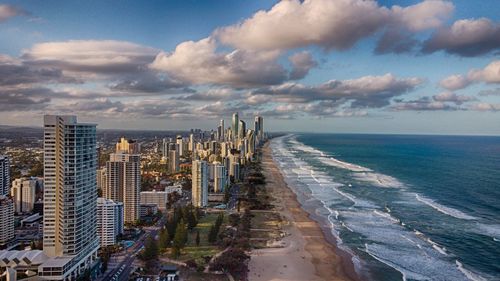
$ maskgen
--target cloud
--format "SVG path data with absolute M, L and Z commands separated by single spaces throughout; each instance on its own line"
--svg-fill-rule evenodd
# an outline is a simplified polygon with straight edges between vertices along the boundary
M 483 90 L 479 92 L 479 95 L 482 96 L 493 96 L 497 95 L 500 96 L 500 88 L 496 88 L 496 89 Z
M 496 84 L 500 83 L 500 60 L 495 60 L 497 61 L 493 61 L 484 68 L 482 69 L 473 69 L 469 71 L 467 75 L 452 75 L 444 79 L 440 82 L 440 86 L 449 90 L 456 90 L 465 88 L 473 83 L 477 83 L 482 82 L 490 84 Z
M 145 72 L 141 74 L 129 75 L 124 77 L 120 77 L 118 81 L 115 81 L 108 84 L 108 88 L 113 91 L 118 92 L 145 94 L 160 93 L 180 93 L 177 91 L 171 91 L 171 89 L 180 89 L 185 92 L 193 92 L 194 90 L 186 88 L 189 86 L 183 82 L 172 79 L 168 77 L 163 77 L 149 71 L 145 71 Z
M 463 109 L 456 105 L 440 101 L 436 101 L 428 97 L 422 97 L 415 100 L 405 101 L 401 100 L 394 104 L 390 106 L 390 109 L 397 111 L 453 111 Z
M 447 1 L 424 1 L 415 5 L 407 7 L 394 6 L 390 9 L 379 5 L 374 1 L 348 0 L 331 1 L 327 0 L 308 0 L 302 1 L 293 0 L 289 1 L 280 1 L 268 11 L 259 11 L 249 18 L 237 24 L 216 30 L 214 34 L 223 43 L 240 49 L 261 50 L 289 49 L 313 45 L 319 46 L 327 50 L 335 49 L 342 50 L 350 48 L 360 40 L 386 28 L 408 31 L 413 33 L 440 26 L 443 20 L 449 16 L 454 8 L 453 4 Z
M 27 65 L 20 60 L 4 55 L 0 55 L 0 87 L 5 86 L 13 86 L 22 84 L 45 83 L 78 83 L 79 81 L 73 78 L 64 76 L 60 69 L 52 68 L 34 67 Z
M 500 104 L 482 103 L 477 103 L 470 106 L 471 111 L 472 110 L 479 111 L 494 111 L 492 112 L 500 111 Z
M 452 75 L 440 81 L 440 86 L 446 89 L 451 90 L 455 90 L 462 89 L 466 87 L 471 84 L 471 81 L 466 77 L 462 75 Z
M 296 80 L 304 78 L 309 72 L 309 70 L 317 66 L 318 64 L 313 58 L 310 53 L 306 51 L 301 51 L 303 52 L 296 53 L 289 57 L 289 59 L 292 65 L 292 69 L 290 73 L 289 78 L 292 80 Z
M 463 95 L 458 95 L 454 93 L 450 92 L 444 92 L 433 96 L 434 101 L 441 102 L 452 102 L 458 105 L 463 104 L 463 103 L 472 101 L 477 100 L 475 97 Z
M 500 24 L 492 21 L 486 18 L 482 18 L 478 19 L 466 19 L 455 21 L 451 27 L 445 27 L 441 28 L 436 32 L 427 40 L 424 43 L 422 51 L 424 53 L 432 53 L 441 50 L 451 54 L 468 57 L 476 56 L 486 54 L 499 49 L 500 47 Z
M 273 100 L 280 102 L 301 103 L 312 101 L 328 100 L 346 102 L 351 102 L 350 106 L 353 108 L 379 108 L 390 104 L 390 99 L 413 90 L 424 82 L 422 79 L 414 77 L 410 78 L 397 78 L 393 75 L 389 73 L 381 76 L 365 76 L 357 79 L 341 80 L 331 80 L 325 83 L 315 86 L 308 86 L 296 83 L 287 83 L 277 86 L 273 86 L 252 91 L 247 98 L 247 102 L 255 104 L 255 99 L 261 99 L 266 102 L 260 97 L 264 95 L 272 96 Z M 252 99 L 251 95 L 257 95 L 257 98 Z
M 78 102 L 66 101 L 57 105 L 52 106 L 48 111 L 63 113 L 77 113 L 86 116 L 94 116 L 97 114 L 102 117 L 120 119 L 125 117 L 128 118 L 134 117 L 141 118 L 173 118 L 189 113 L 188 104 L 168 99 L 150 99 L 131 101 L 113 101 L 107 98 L 97 98 L 97 99 L 77 101 Z
M 176 79 L 187 82 L 198 84 L 217 84 L 230 85 L 234 87 L 248 87 L 277 84 L 283 81 L 287 78 L 287 71 L 280 65 L 276 61 L 281 53 L 274 51 L 257 52 L 251 51 L 236 50 L 229 52 L 216 52 L 217 44 L 213 38 L 206 38 L 199 41 L 187 41 L 179 44 L 172 53 L 160 52 L 150 67 L 153 69 L 164 72 Z
M 148 64 L 152 62 L 159 50 L 129 42 L 109 40 L 71 40 L 62 42 L 49 42 L 36 44 L 30 49 L 23 51 L 22 59 L 30 64 L 56 68 L 73 73 L 110 74 L 136 73 L 144 70 Z
M 40 110 L 49 106 L 51 101 L 51 97 L 59 95 L 60 93 L 55 92 L 52 90 L 44 87 L 10 88 L 2 87 L 4 88 L 0 88 L 0 104 L 3 106 L 0 106 L 0 111 L 27 111 Z
M 4 22 L 8 20 L 13 17 L 22 15 L 26 15 L 29 14 L 25 11 L 17 7 L 10 5 L 4 4 L 0 4 L 0 23 Z
M 217 88 L 213 89 L 210 89 L 206 91 L 198 93 L 191 94 L 186 96 L 184 96 L 177 98 L 177 99 L 189 101 L 229 101 L 234 99 L 238 97 L 238 96 L 234 90 L 230 88 Z

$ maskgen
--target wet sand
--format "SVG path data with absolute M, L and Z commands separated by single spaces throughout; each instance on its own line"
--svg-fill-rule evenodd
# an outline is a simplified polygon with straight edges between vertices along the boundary
M 271 157 L 271 151 L 268 141 L 263 149 L 263 157 L 262 162 L 263 172 L 266 177 L 266 187 L 270 195 L 277 199 L 273 202 L 276 211 L 281 215 L 283 219 L 289 222 L 284 229 L 289 235 L 282 239 L 285 246 L 281 248 L 270 248 L 254 250 L 249 264 L 249 280 L 253 281 L 276 280 L 308 280 L 312 281 L 321 280 L 354 280 L 349 276 L 355 276 L 351 269 L 343 265 L 344 263 L 335 246 L 327 240 L 319 224 L 311 218 L 307 212 L 302 209 L 295 194 L 286 184 L 276 164 Z

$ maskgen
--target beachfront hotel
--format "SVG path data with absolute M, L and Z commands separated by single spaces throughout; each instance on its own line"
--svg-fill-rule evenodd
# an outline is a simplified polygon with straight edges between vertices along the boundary
M 65 116 L 45 115 L 44 120 L 44 201 L 43 251 L 49 259 L 40 265 L 38 275 L 47 280 L 74 280 L 86 270 L 95 267 L 97 259 L 97 251 L 99 247 L 99 240 L 97 234 L 97 194 L 96 171 L 97 158 L 96 151 L 96 124 L 89 124 L 77 123 L 77 116 Z

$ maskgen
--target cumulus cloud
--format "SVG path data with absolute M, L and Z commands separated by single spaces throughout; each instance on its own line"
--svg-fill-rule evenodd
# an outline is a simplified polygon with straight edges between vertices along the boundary
M 492 89 L 484 90 L 480 91 L 479 94 L 481 96 L 493 96 L 497 95 L 500 96 L 500 88 L 495 88 L 497 89 Z
M 21 88 L 17 87 L 1 87 L 0 92 L 0 111 L 28 111 L 39 110 L 45 108 L 50 105 L 51 99 L 52 97 L 57 96 L 61 94 L 50 89 L 43 87 L 25 87 Z
M 468 57 L 486 54 L 496 50 L 498 51 L 500 47 L 500 23 L 497 23 L 485 18 L 481 18 L 479 19 L 466 19 L 455 21 L 451 27 L 444 27 L 435 32 L 429 39 L 425 41 L 422 51 L 425 53 L 430 53 L 442 50 L 451 54 Z
M 228 101 L 234 99 L 238 97 L 237 93 L 232 89 L 230 88 L 217 88 L 213 89 L 210 89 L 206 91 L 192 94 L 185 96 L 179 97 L 176 99 L 191 101 Z
M 10 5 L 4 4 L 0 4 L 0 23 L 4 22 L 13 17 L 21 15 L 25 15 L 28 13 L 27 12 L 17 7 Z
M 75 73 L 108 74 L 136 73 L 146 68 L 147 64 L 153 61 L 159 50 L 129 42 L 109 40 L 71 40 L 62 42 L 49 42 L 36 44 L 30 49 L 24 51 L 22 57 L 26 62 L 35 65 L 58 68 L 64 71 Z
M 194 92 L 194 90 L 187 88 L 189 85 L 183 82 L 172 79 L 168 77 L 163 77 L 149 71 L 145 71 L 144 73 L 140 74 L 132 75 L 128 75 L 124 77 L 121 77 L 116 81 L 109 83 L 108 88 L 115 92 L 136 93 L 142 94 L 163 93 L 180 93 L 177 91 L 171 91 L 171 89 L 182 89 L 183 92 Z
M 229 52 L 217 52 L 217 42 L 212 38 L 206 38 L 199 41 L 187 41 L 178 45 L 175 50 L 171 53 L 162 52 L 157 55 L 153 63 L 150 65 L 152 69 L 162 71 L 173 77 L 182 81 L 199 84 L 219 84 L 230 85 L 236 87 L 244 87 L 276 84 L 284 81 L 287 77 L 287 71 L 276 61 L 280 54 L 279 52 L 273 51 L 256 52 L 252 51 L 236 50 Z
M 292 0 L 290 1 L 281 1 L 275 5 L 268 11 L 259 11 L 249 18 L 235 25 L 221 28 L 214 32 L 215 36 L 220 39 L 222 43 L 241 49 L 261 50 L 266 49 L 287 49 L 313 45 L 320 46 L 328 50 L 332 49 L 343 50 L 350 48 L 360 40 L 386 28 L 416 32 L 440 26 L 443 20 L 449 16 L 455 7 L 449 1 L 424 1 L 415 5 L 407 7 L 394 6 L 390 9 L 379 5 L 376 1 L 347 0 L 332 1 L 326 0 L 308 0 L 302 1 Z
M 0 87 L 5 86 L 12 86 L 24 84 L 41 83 L 78 83 L 79 81 L 73 78 L 64 76 L 60 69 L 43 67 L 36 68 L 28 65 L 17 59 L 4 55 L 0 55 Z
M 433 96 L 434 101 L 441 102 L 452 102 L 458 105 L 468 102 L 476 100 L 476 98 L 471 96 L 462 95 L 458 95 L 454 93 L 450 92 L 444 92 Z
M 496 84 L 500 83 L 500 59 L 492 62 L 482 69 L 473 69 L 469 71 L 467 75 L 452 75 L 444 79 L 440 82 L 440 86 L 449 90 L 456 90 L 465 88 L 471 84 L 476 83 L 482 82 L 492 84 Z
M 257 99 L 264 95 L 272 96 L 274 100 L 281 102 L 302 103 L 312 101 L 330 100 L 335 101 L 350 102 L 351 108 L 379 108 L 388 105 L 392 98 L 406 93 L 414 89 L 423 83 L 422 79 L 416 77 L 408 78 L 398 78 L 391 74 L 387 74 L 380 76 L 365 76 L 357 79 L 341 80 L 331 80 L 325 83 L 315 86 L 308 86 L 296 83 L 287 83 L 277 86 L 273 86 L 252 91 L 247 99 L 251 103 L 252 99 L 251 95 L 257 95 Z
M 455 90 L 462 89 L 466 87 L 471 84 L 471 81 L 466 77 L 462 75 L 452 75 L 440 81 L 440 86 L 446 89 L 451 90 Z
M 390 106 L 390 109 L 398 111 L 435 111 L 460 110 L 461 108 L 457 105 L 435 100 L 429 97 L 422 97 L 418 99 L 406 101 L 400 100 L 396 103 Z
M 290 61 L 292 65 L 292 69 L 290 73 L 289 78 L 292 80 L 296 80 L 304 78 L 309 72 L 309 70 L 317 66 L 318 64 L 313 58 L 311 54 L 310 53 L 306 51 L 301 51 L 303 52 L 296 53 L 289 57 L 289 61 Z
M 45 111 L 59 112 L 78 113 L 84 115 L 94 116 L 97 114 L 104 117 L 111 118 L 121 118 L 125 117 L 129 118 L 133 117 L 144 118 L 173 118 L 181 115 L 185 115 L 189 113 L 188 104 L 177 101 L 166 99 L 149 99 L 130 101 L 114 101 L 107 98 L 97 98 L 97 99 L 77 101 L 78 102 L 66 101 L 60 104 L 55 105 Z
M 495 112 L 496 111 L 500 111 L 500 104 L 484 103 L 477 103 L 470 106 L 471 111 L 472 110 L 479 111 L 491 111 Z

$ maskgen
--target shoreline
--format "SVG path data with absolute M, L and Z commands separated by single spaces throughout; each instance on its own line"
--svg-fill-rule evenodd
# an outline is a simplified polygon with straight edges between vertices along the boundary
M 280 214 L 287 223 L 284 229 L 288 235 L 280 240 L 284 247 L 258 249 L 252 251 L 249 266 L 249 280 L 253 281 L 276 280 L 336 280 L 340 281 L 359 280 L 348 254 L 337 247 L 335 238 L 332 234 L 328 235 L 328 230 L 322 225 L 322 220 L 307 210 L 307 206 L 302 205 L 293 190 L 286 184 L 279 168 L 272 158 L 271 154 L 270 141 L 262 147 L 262 161 L 263 173 L 266 178 L 266 188 L 273 199 L 274 211 Z

